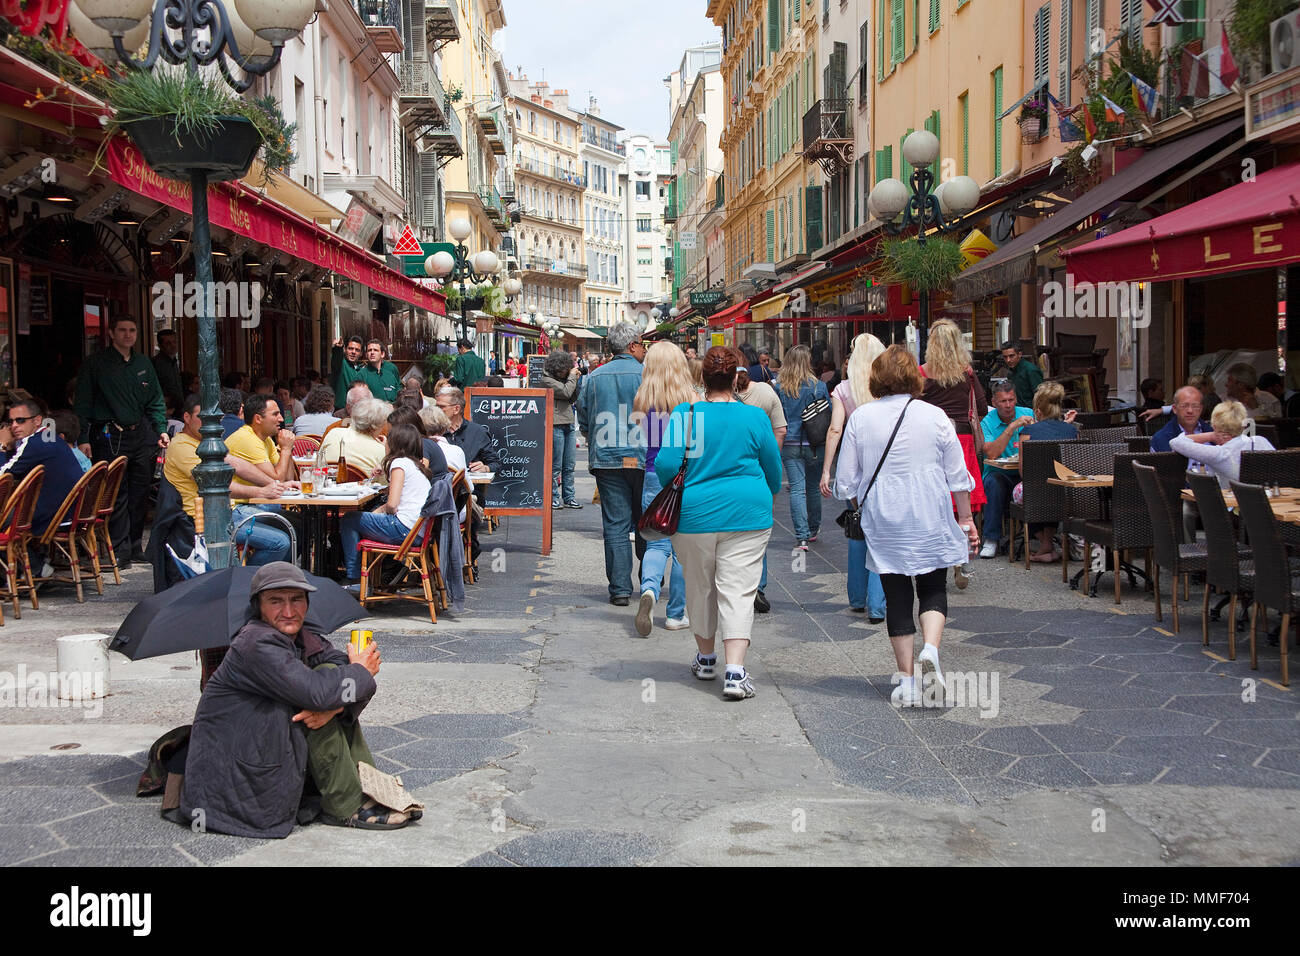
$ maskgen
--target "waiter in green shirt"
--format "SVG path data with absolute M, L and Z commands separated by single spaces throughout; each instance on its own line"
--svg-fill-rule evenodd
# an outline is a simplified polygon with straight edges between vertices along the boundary
M 341 338 L 336 340 L 333 344 L 331 359 L 332 380 L 335 393 L 335 409 L 346 408 L 348 391 L 356 382 L 363 381 L 363 370 L 366 364 L 363 357 L 364 341 L 360 335 L 352 335 L 345 341 Z
M 168 446 L 163 393 L 152 361 L 134 349 L 138 335 L 138 323 L 132 316 L 120 315 L 110 319 L 110 346 L 86 358 L 78 377 L 75 410 L 82 423 L 79 449 L 95 461 L 111 461 L 121 455 L 127 458 L 126 470 L 108 527 L 114 551 L 124 565 L 145 558 L 142 543 L 145 517 L 149 503 L 157 448 Z
M 453 385 L 462 389 L 472 386 L 486 376 L 486 367 L 481 357 L 472 351 L 472 347 L 468 339 L 461 339 L 458 344 L 459 353 L 454 363 L 452 379 Z
M 1043 373 L 1033 361 L 1024 360 L 1018 342 L 1009 340 L 1001 346 L 1002 357 L 1009 370 L 1011 382 L 1015 385 L 1017 405 L 1032 408 L 1034 393 L 1043 380 Z
M 373 396 L 383 401 L 393 403 L 402 388 L 401 380 L 395 363 L 386 360 L 384 343 L 378 339 L 371 339 L 366 345 L 366 363 L 360 371 L 359 379 L 369 386 Z

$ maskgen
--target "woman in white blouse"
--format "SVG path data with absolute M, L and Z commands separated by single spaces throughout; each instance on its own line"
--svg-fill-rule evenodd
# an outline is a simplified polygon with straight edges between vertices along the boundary
M 1222 489 L 1228 490 L 1230 481 L 1239 480 L 1242 451 L 1268 451 L 1275 450 L 1270 441 L 1260 436 L 1242 434 L 1250 414 L 1242 403 L 1229 400 L 1216 405 L 1211 417 L 1213 431 L 1193 435 L 1181 434 L 1170 440 L 1170 449 L 1205 466 L 1207 472 L 1217 478 Z
M 836 497 L 860 502 L 868 568 L 881 576 L 886 596 L 886 621 L 902 681 L 890 697 L 895 706 L 920 705 L 928 674 L 940 687 L 932 692 L 942 695 L 944 682 L 937 654 L 947 614 L 946 569 L 964 562 L 979 543 L 979 534 L 971 515 L 970 494 L 974 484 L 966 467 L 962 448 L 948 416 L 936 406 L 914 401 L 922 392 L 923 383 L 916 361 L 902 346 L 890 346 L 871 366 L 871 390 L 877 400 L 861 407 L 849 419 L 841 448 L 836 483 Z M 919 659 L 923 681 L 918 685 L 913 672 L 915 627 L 913 577 L 924 643 Z

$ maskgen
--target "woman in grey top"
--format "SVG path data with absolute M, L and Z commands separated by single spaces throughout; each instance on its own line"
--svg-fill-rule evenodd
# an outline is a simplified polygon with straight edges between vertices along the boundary
M 553 437 L 553 508 L 582 508 L 575 498 L 574 477 L 577 432 L 572 405 L 577 394 L 581 377 L 572 354 L 562 349 L 553 351 L 546 357 L 543 374 L 535 387 L 548 388 L 554 392 Z

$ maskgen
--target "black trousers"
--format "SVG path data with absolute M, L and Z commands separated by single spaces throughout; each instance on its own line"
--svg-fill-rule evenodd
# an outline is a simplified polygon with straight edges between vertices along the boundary
M 881 574 L 881 580 L 886 598 L 887 631 L 890 637 L 908 636 L 916 633 L 916 627 L 912 612 L 914 598 L 912 577 L 900 574 Z M 948 568 L 940 568 L 915 577 L 915 598 L 919 606 L 919 612 L 938 611 L 946 616 L 948 610 L 946 586 Z
M 95 462 L 104 461 L 110 462 L 121 455 L 127 457 L 127 466 L 108 528 L 114 551 L 119 562 L 130 562 L 133 549 L 141 548 L 146 514 L 149 506 L 158 445 L 158 436 L 150 426 L 142 423 L 137 429 L 119 432 L 109 424 L 109 437 L 105 438 L 102 427 L 91 434 L 92 457 Z

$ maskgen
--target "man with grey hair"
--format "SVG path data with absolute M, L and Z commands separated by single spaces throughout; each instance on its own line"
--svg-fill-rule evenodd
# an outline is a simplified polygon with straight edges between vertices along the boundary
M 1239 401 L 1246 407 L 1249 417 L 1260 420 L 1281 417 L 1281 405 L 1277 398 L 1270 393 L 1258 389 L 1259 376 L 1257 371 L 1252 365 L 1243 362 L 1235 364 L 1228 369 L 1225 387 L 1225 392 L 1228 399 Z
M 493 448 L 491 436 L 485 426 L 464 419 L 465 396 L 462 390 L 453 386 L 440 389 L 435 399 L 436 406 L 448 419 L 450 427 L 446 434 L 447 441 L 463 450 L 470 471 L 478 473 L 495 472 L 500 464 L 499 453 Z
M 335 412 L 335 416 L 343 420 L 345 425 L 350 423 L 353 410 L 358 402 L 369 399 L 374 397 L 368 385 L 362 382 L 355 382 L 347 391 L 345 396 L 346 402 L 342 409 Z
M 633 403 L 642 379 L 642 365 L 646 351 L 638 326 L 624 320 L 611 327 L 605 341 L 613 357 L 587 376 L 575 406 L 580 431 L 587 442 L 589 470 L 596 480 L 601 504 L 606 569 L 610 604 L 627 606 L 633 593 L 632 571 L 634 550 L 630 538 L 640 517 L 645 464 L 645 442 L 633 414 Z M 645 547 L 638 537 L 638 553 Z

